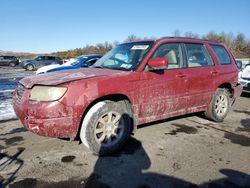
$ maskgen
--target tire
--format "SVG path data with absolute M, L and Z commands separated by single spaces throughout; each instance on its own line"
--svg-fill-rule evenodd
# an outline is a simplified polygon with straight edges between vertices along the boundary
M 9 65 L 11 67 L 15 67 L 16 64 L 14 62 L 10 62 Z
M 218 88 L 215 93 L 211 102 L 206 112 L 205 111 L 205 115 L 207 118 L 216 122 L 222 122 L 228 113 L 230 106 L 230 94 L 228 90 L 223 88 Z
M 26 66 L 26 70 L 31 71 L 35 70 L 34 69 L 34 66 L 31 64 L 27 64 Z
M 125 101 L 111 102 L 113 101 L 102 101 L 95 104 L 87 113 L 83 120 L 80 133 L 81 142 L 96 154 L 101 155 L 106 155 L 111 153 L 121 148 L 128 138 L 130 137 L 132 124 L 132 112 L 127 106 Z

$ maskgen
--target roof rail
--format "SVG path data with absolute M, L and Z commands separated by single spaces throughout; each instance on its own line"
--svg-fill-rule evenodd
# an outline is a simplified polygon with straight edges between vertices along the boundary
M 219 41 L 204 39 L 197 38 L 187 37 L 181 37 L 169 36 L 165 36 L 167 37 L 162 37 L 159 39 L 169 39 L 173 38 L 182 39 L 190 39 L 197 40 L 206 41 L 213 42 L 217 42 Z

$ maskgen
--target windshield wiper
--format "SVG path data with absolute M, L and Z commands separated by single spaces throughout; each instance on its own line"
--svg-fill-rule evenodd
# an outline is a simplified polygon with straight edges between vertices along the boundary
M 110 69 L 119 70 L 126 71 L 130 71 L 130 69 L 127 69 L 123 67 L 113 67 Z
M 101 68 L 101 69 L 106 67 L 100 66 L 91 66 L 91 68 Z

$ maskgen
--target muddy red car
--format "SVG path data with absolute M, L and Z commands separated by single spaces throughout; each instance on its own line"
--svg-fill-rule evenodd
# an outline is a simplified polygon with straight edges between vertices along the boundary
M 37 134 L 44 136 L 73 139 L 79 134 L 82 142 L 95 153 L 106 154 L 118 149 L 135 130 L 138 125 L 175 116 L 196 112 L 202 112 L 208 118 L 214 121 L 223 121 L 235 99 L 241 94 L 242 88 L 238 83 L 237 68 L 234 58 L 223 44 L 202 40 L 172 37 L 155 40 L 132 42 L 118 45 L 99 60 L 93 67 L 76 70 L 63 71 L 24 78 L 19 83 L 13 97 L 13 104 L 16 114 L 27 129 Z

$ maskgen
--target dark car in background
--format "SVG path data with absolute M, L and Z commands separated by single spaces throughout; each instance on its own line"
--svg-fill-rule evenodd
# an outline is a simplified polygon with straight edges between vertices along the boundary
M 23 61 L 22 63 L 22 67 L 27 70 L 30 71 L 36 70 L 41 67 L 48 65 L 55 64 L 62 64 L 63 62 L 63 60 L 61 58 L 53 56 L 37 56 L 36 58 L 29 60 Z
M 99 59 L 103 56 L 102 55 L 96 54 L 87 54 L 89 55 L 85 55 L 79 56 L 61 65 L 57 64 L 50 65 L 39 68 L 36 72 L 36 74 L 40 74 L 48 72 L 52 72 L 66 70 L 90 67 L 91 66 Z
M 13 67 L 19 64 L 20 62 L 20 61 L 17 57 L 13 56 L 0 56 L 0 66 L 9 66 Z

